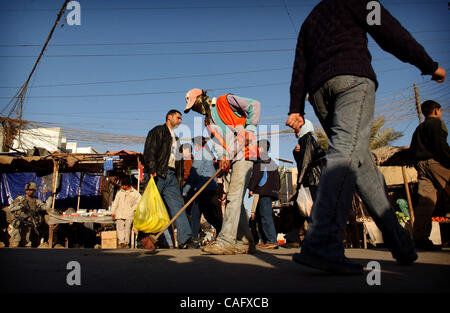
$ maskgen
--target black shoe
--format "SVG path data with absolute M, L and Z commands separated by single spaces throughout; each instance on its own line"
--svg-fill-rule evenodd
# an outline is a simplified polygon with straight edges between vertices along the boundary
M 415 245 L 418 250 L 425 251 L 441 251 L 442 247 L 438 245 L 434 245 L 431 240 L 427 239 L 423 240 L 415 240 Z
M 324 271 L 335 274 L 350 275 L 359 275 L 364 273 L 364 266 L 360 264 L 356 264 L 351 262 L 346 258 L 341 261 L 337 262 L 318 257 L 307 255 L 300 253 L 295 253 L 293 256 L 293 261 L 303 265 Z
M 199 243 L 195 240 L 192 238 L 191 238 L 184 243 L 179 245 L 179 249 L 199 249 L 200 247 Z
M 280 247 L 287 248 L 298 248 L 300 247 L 300 243 L 298 242 L 290 242 L 288 243 L 287 243 L 280 245 Z

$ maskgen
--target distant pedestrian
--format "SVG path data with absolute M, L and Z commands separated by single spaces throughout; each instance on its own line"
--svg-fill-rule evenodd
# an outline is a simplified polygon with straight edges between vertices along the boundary
M 438 198 L 438 194 L 443 192 L 450 197 L 450 149 L 447 141 L 448 131 L 446 126 L 442 119 L 442 112 L 440 104 L 431 100 L 422 103 L 421 108 L 422 112 L 425 117 L 425 121 L 418 126 L 413 134 L 410 149 L 412 156 L 416 163 L 415 167 L 418 173 L 418 202 L 414 209 L 415 220 L 413 226 L 414 239 L 417 248 L 430 251 L 436 250 L 440 250 L 440 246 L 435 246 L 429 239 L 432 223 L 432 215 Z
M 298 143 L 293 151 L 293 155 L 296 162 L 298 175 L 297 178 L 297 191 L 301 185 L 309 188 L 313 200 L 315 199 L 316 189 L 319 183 L 320 176 L 325 162 L 326 153 L 318 144 L 313 134 L 314 129 L 312 123 L 308 120 L 305 119 L 305 123 L 298 135 L 299 136 Z
M 183 178 L 182 187 L 185 185 L 186 181 L 190 174 L 191 169 L 193 162 L 192 145 L 189 143 L 185 143 L 180 146 L 180 153 L 182 154 L 183 162 Z
M 419 68 L 424 75 L 432 75 L 432 79 L 441 82 L 445 80 L 445 70 L 439 67 L 401 24 L 380 4 L 379 23 L 368 23 L 368 8 L 369 0 L 324 0 L 317 4 L 301 26 L 297 44 L 290 91 L 291 99 L 289 114 L 286 124 L 298 132 L 304 123 L 304 107 L 307 94 L 319 120 L 329 139 L 326 164 L 321 175 L 316 198 L 312 210 L 312 222 L 309 226 L 300 254 L 294 254 L 293 260 L 301 264 L 334 273 L 351 274 L 363 274 L 363 266 L 352 263 L 345 257 L 342 234 L 351 206 L 355 186 L 367 209 L 381 231 L 385 243 L 399 264 L 410 264 L 418 258 L 412 241 L 407 231 L 400 226 L 387 196 L 384 178 L 375 165 L 369 149 L 369 142 L 375 102 L 375 91 L 378 85 L 374 71 L 371 65 L 371 56 L 367 47 L 367 32 L 371 35 L 380 46 L 404 62 L 408 62 Z
M 270 143 L 267 139 L 258 140 L 258 145 L 259 155 L 258 160 L 254 162 L 252 174 L 248 187 L 250 196 L 258 195 L 258 201 L 254 215 L 252 218 L 254 218 L 257 224 L 257 229 L 261 242 L 256 246 L 265 249 L 277 249 L 278 247 L 277 232 L 274 224 L 272 202 L 279 199 L 280 181 L 280 177 L 277 164 L 272 160 L 268 154 L 270 147 Z
M 200 226 L 201 215 L 203 214 L 207 222 L 215 228 L 217 232 L 220 232 L 222 225 L 222 215 L 221 204 L 217 196 L 217 187 L 216 179 L 213 179 L 193 202 L 191 212 L 191 218 L 190 218 L 192 233 L 194 238 L 198 238 L 200 230 Z M 206 138 L 199 136 L 193 139 L 194 148 L 193 163 L 190 170 L 190 174 L 183 189 L 183 195 L 187 195 L 190 190 L 192 195 L 196 192 L 215 174 L 216 170 L 214 166 L 214 157 L 212 153 L 208 148 Z
M 49 209 L 48 204 L 43 202 L 36 197 L 37 186 L 34 182 L 30 182 L 25 185 L 25 195 L 16 198 L 7 209 L 7 220 L 10 224 L 11 228 L 10 235 L 12 239 L 12 247 L 20 247 L 18 246 L 32 247 L 33 243 L 33 234 L 39 241 L 42 237 L 42 227 L 45 223 L 44 214 L 46 214 Z
M 131 235 L 131 230 L 135 211 L 139 203 L 141 196 L 139 192 L 134 188 L 131 185 L 128 177 L 124 177 L 121 181 L 121 187 L 117 193 L 111 207 L 112 219 L 115 221 L 118 241 L 119 248 L 125 248 L 129 247 Z

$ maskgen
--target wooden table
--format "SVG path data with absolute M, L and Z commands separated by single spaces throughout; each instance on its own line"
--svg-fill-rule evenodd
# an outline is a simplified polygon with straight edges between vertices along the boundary
M 58 224 L 77 223 L 92 223 L 109 224 L 113 224 L 115 223 L 111 216 L 104 216 L 98 217 L 88 216 L 90 217 L 82 216 L 62 216 L 58 214 L 49 212 L 48 214 L 48 218 L 47 222 L 49 226 L 49 247 L 53 249 L 53 235 L 54 231 Z M 66 246 L 67 248 L 67 241 Z

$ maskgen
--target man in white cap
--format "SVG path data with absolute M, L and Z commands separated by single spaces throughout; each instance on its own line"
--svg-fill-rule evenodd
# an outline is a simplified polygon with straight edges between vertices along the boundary
M 191 109 L 205 116 L 205 125 L 210 133 L 213 144 L 219 160 L 219 166 L 223 173 L 230 172 L 231 176 L 227 196 L 227 201 L 222 228 L 215 241 L 202 248 L 204 252 L 221 255 L 242 254 L 254 251 L 255 245 L 248 223 L 248 217 L 243 204 L 243 200 L 251 174 L 253 164 L 252 160 L 257 160 L 257 147 L 254 132 L 258 123 L 260 114 L 260 103 L 254 99 L 240 97 L 230 94 L 225 94 L 217 98 L 210 99 L 205 90 L 193 89 L 186 94 L 186 106 L 183 113 L 188 113 Z

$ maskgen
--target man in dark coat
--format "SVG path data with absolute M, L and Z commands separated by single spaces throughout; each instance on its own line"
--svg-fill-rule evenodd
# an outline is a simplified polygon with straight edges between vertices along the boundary
M 415 243 L 417 248 L 424 250 L 439 250 L 440 246 L 434 246 L 430 239 L 432 216 L 440 191 L 450 196 L 450 150 L 447 140 L 448 131 L 445 124 L 442 120 L 442 113 L 440 104 L 431 100 L 422 103 L 421 108 L 426 120 L 418 126 L 413 135 L 410 147 L 411 154 L 416 163 L 415 167 L 418 173 L 418 202 L 414 209 L 415 219 L 413 229 Z
M 259 156 L 258 160 L 254 162 L 252 174 L 248 187 L 250 196 L 258 195 L 258 202 L 254 216 L 252 211 L 252 217 L 257 221 L 258 233 L 261 240 L 257 247 L 268 249 L 274 249 L 278 248 L 277 234 L 273 219 L 272 201 L 278 200 L 280 185 L 280 177 L 277 164 L 269 157 L 268 152 L 271 143 L 267 140 L 260 140 L 258 143 Z
M 183 160 L 179 150 L 179 145 L 178 140 L 173 131 L 182 121 L 181 113 L 176 110 L 172 110 L 167 113 L 165 124 L 157 126 L 150 130 L 147 136 L 144 149 L 144 172 L 150 177 L 154 178 L 160 194 L 165 202 L 169 214 L 171 218 L 177 214 L 184 205 L 184 201 L 181 192 L 181 188 L 183 180 Z M 192 233 L 188 219 L 185 211 L 183 211 L 174 222 L 177 232 L 177 237 L 179 248 L 183 249 L 192 248 L 199 248 L 198 243 L 192 239 Z
M 384 177 L 374 164 L 369 148 L 369 141 L 375 103 L 375 91 L 378 85 L 377 79 L 371 64 L 371 56 L 367 46 L 368 42 L 367 34 L 371 35 L 381 48 L 392 54 L 402 61 L 414 65 L 425 75 L 431 75 L 433 80 L 444 82 L 446 72 L 426 52 L 424 48 L 410 34 L 378 1 L 362 0 L 323 0 L 315 6 L 303 23 L 299 33 L 290 90 L 291 96 L 289 115 L 286 124 L 298 132 L 304 123 L 304 107 L 307 94 L 317 116 L 329 139 L 326 164 L 321 175 L 316 197 L 312 210 L 312 222 L 309 227 L 300 253 L 294 254 L 293 259 L 297 263 L 333 273 L 348 274 L 364 274 L 363 266 L 349 261 L 345 256 L 342 234 L 351 206 L 353 193 L 356 187 L 368 211 L 382 233 L 384 242 L 399 264 L 409 264 L 418 259 L 412 241 L 405 229 L 400 226 L 386 193 Z M 369 19 L 374 13 L 379 21 Z M 375 5 L 375 11 L 368 9 Z

